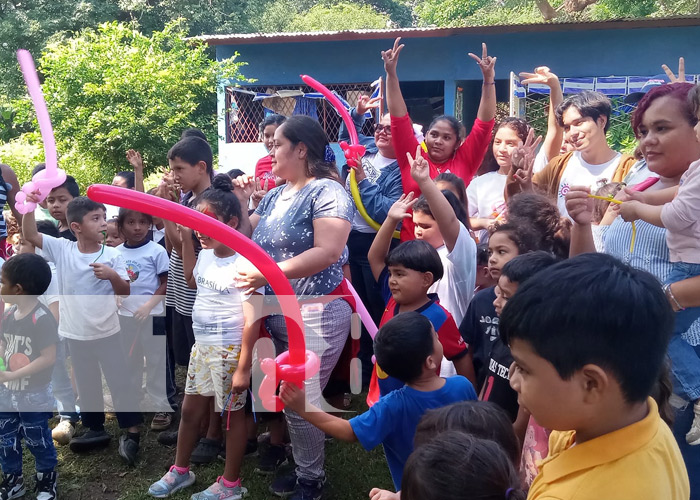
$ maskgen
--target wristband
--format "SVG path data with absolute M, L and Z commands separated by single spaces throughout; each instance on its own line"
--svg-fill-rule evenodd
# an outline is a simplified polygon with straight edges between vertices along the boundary
M 663 290 L 665 294 L 672 302 L 677 307 L 678 311 L 682 311 L 686 309 L 685 308 L 681 306 L 677 299 L 675 297 L 671 289 L 671 284 L 667 284 L 663 286 Z

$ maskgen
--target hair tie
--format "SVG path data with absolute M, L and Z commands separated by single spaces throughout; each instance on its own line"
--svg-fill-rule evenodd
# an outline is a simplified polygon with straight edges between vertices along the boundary
M 508 500 L 509 500 L 511 494 L 514 490 L 514 488 L 508 488 L 505 493 L 505 499 Z
M 335 161 L 335 155 L 331 147 L 327 144 L 325 147 L 324 154 L 324 161 L 328 163 L 336 162 Z

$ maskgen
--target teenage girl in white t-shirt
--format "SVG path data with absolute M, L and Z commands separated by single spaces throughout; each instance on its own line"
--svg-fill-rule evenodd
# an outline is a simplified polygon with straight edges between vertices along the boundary
M 523 145 L 527 138 L 530 128 L 526 121 L 519 118 L 509 117 L 500 122 L 496 127 L 491 149 L 484 162 L 487 172 L 473 179 L 467 189 L 470 223 L 480 242 L 488 240 L 488 229 L 493 225 L 495 221 L 503 218 L 506 205 L 504 192 L 507 176 L 512 164 L 512 154 L 516 148 Z
M 224 473 L 206 491 L 192 497 L 237 500 L 247 491 L 241 487 L 240 470 L 246 446 L 245 403 L 250 381 L 252 350 L 260 329 L 259 313 L 254 306 L 261 305 L 254 298 L 257 294 L 247 295 L 235 286 L 240 266 L 251 265 L 233 250 L 216 240 L 202 233 L 194 233 L 203 247 L 196 260 L 191 230 L 179 226 L 182 240 L 184 274 L 189 286 L 198 289 L 192 314 L 195 342 L 191 352 L 179 431 L 175 464 L 161 479 L 150 487 L 149 494 L 158 498 L 163 498 L 194 483 L 195 475 L 189 469 L 191 454 L 199 438 L 199 425 L 210 410 L 209 399 L 214 396 L 216 411 L 226 411 L 226 457 Z M 242 216 L 240 203 L 232 191 L 231 178 L 221 173 L 213 179 L 210 189 L 202 193 L 197 199 L 196 209 L 236 229 Z

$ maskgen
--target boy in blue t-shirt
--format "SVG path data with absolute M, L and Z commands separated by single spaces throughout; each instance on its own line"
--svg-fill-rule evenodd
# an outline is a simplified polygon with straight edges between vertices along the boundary
M 413 450 L 413 440 L 417 424 L 426 410 L 442 407 L 458 401 L 473 400 L 477 397 L 472 385 L 465 377 L 457 376 L 445 379 L 438 376 L 437 371 L 442 359 L 443 348 L 429 319 L 417 312 L 407 312 L 394 317 L 381 327 L 374 340 L 374 348 L 377 361 L 389 375 L 402 381 L 405 386 L 383 397 L 366 412 L 348 421 L 324 412 L 306 403 L 304 393 L 293 384 L 283 382 L 280 391 L 280 397 L 286 406 L 327 434 L 337 439 L 349 442 L 359 441 L 365 449 L 370 450 L 382 443 L 396 490 L 400 488 L 404 464 Z

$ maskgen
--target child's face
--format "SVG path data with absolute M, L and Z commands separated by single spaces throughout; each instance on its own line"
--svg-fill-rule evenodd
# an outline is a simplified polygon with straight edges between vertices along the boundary
M 476 281 L 475 284 L 478 289 L 482 289 L 490 287 L 495 285 L 496 281 L 492 277 L 487 265 L 482 265 L 484 266 L 477 265 Z
M 698 142 L 700 142 L 700 117 L 698 117 L 698 122 L 694 127 L 694 129 Z
M 489 259 L 488 264 L 489 270 L 493 279 L 499 279 L 502 267 L 508 262 L 520 254 L 514 242 L 510 239 L 506 232 L 502 231 L 491 235 L 488 242 L 489 248 Z
M 392 296 L 397 304 L 409 304 L 419 300 L 421 296 L 425 296 L 427 290 L 433 282 L 429 273 L 424 273 L 398 265 L 393 265 L 388 267 L 389 276 L 388 283 Z
M 431 356 L 438 368 L 441 364 L 444 353 L 443 347 L 434 328 L 431 327 L 432 332 L 433 336 L 433 353 Z
M 503 308 L 507 302 L 515 293 L 518 287 L 518 283 L 511 282 L 507 276 L 501 275 L 495 288 L 496 298 L 493 303 L 496 313 L 500 317 Z
M 46 199 L 48 209 L 52 217 L 61 222 L 66 222 L 66 212 L 67 206 L 73 197 L 64 186 L 55 189 L 50 192 Z
M 204 162 L 200 162 L 195 165 L 192 165 L 177 157 L 168 161 L 175 183 L 178 184 L 183 192 L 188 192 L 195 188 L 200 182 L 203 176 L 207 175 L 206 170 L 206 165 Z
M 413 211 L 414 233 L 416 239 L 425 241 L 435 248 L 438 248 L 444 245 L 444 240 L 435 219 L 431 216 L 419 211 Z
M 115 186 L 124 188 L 128 188 L 128 184 L 127 180 L 123 177 L 119 176 L 115 176 L 112 182 L 112 186 Z
M 588 418 L 582 404 L 585 397 L 585 385 L 577 372 L 568 380 L 562 379 L 553 365 L 535 352 L 529 342 L 514 338 L 510 344 L 511 353 L 515 361 L 511 367 L 510 374 L 510 385 L 518 394 L 518 403 L 528 411 L 542 427 L 553 430 L 570 430 L 579 428 L 584 421 Z
M 203 249 L 212 249 L 216 250 L 220 248 L 225 248 L 226 246 L 218 241 L 202 233 L 195 231 L 195 234 L 199 241 Z M 220 222 L 224 222 L 221 218 L 217 216 L 212 206 L 205 202 L 203 202 L 196 206 L 198 211 L 204 214 L 220 221 Z M 238 227 L 238 219 L 234 216 L 227 224 L 235 229 Z
M 13 304 L 17 301 L 13 298 L 19 294 L 18 286 L 10 282 L 7 278 L 4 271 L 0 272 L 0 295 L 3 301 L 9 304 Z
M 105 210 L 100 208 L 89 212 L 84 216 L 81 223 L 72 223 L 76 225 L 73 229 L 77 239 L 87 242 L 96 242 L 102 244 L 105 240 L 104 235 L 108 227 L 106 220 Z
M 118 229 L 117 224 L 112 222 L 107 224 L 105 244 L 111 247 L 116 247 L 123 243 L 124 241 L 120 234 Z
M 35 247 L 30 242 L 25 239 L 20 235 L 19 234 L 19 239 L 17 253 L 20 254 L 31 253 L 35 253 Z
M 151 225 L 148 218 L 143 213 L 129 212 L 128 213 L 124 220 L 122 230 L 123 236 L 125 240 L 133 244 L 143 241 L 148 235 Z

